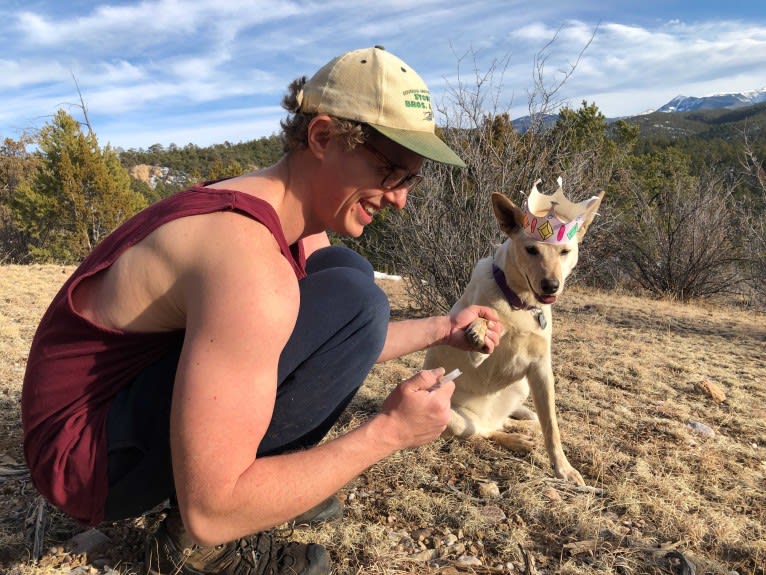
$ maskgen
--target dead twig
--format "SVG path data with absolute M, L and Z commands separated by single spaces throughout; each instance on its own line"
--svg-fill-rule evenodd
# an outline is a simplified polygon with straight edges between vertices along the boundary
M 27 545 L 31 548 L 31 557 L 34 564 L 38 562 L 42 556 L 45 534 L 48 524 L 48 509 L 46 500 L 40 495 L 35 500 L 28 514 L 26 524 Z

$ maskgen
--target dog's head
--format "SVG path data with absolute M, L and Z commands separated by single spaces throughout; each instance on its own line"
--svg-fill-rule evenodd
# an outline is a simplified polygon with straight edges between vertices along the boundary
M 529 234 L 529 218 L 527 212 L 513 203 L 508 197 L 499 193 L 492 193 L 493 209 L 501 229 L 510 239 L 502 267 L 510 286 L 526 301 L 531 302 L 529 297 L 524 298 L 522 294 L 532 295 L 537 302 L 544 304 L 552 304 L 563 291 L 566 279 L 577 264 L 579 245 L 595 216 L 604 194 L 602 191 L 598 196 L 590 200 L 581 212 L 577 226 L 571 226 L 564 220 L 569 234 L 559 234 L 560 240 L 555 243 L 544 241 Z

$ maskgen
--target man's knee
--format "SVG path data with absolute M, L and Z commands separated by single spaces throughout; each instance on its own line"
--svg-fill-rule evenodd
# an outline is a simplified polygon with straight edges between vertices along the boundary
M 357 269 L 372 278 L 374 277 L 374 271 L 372 266 L 366 259 L 356 252 L 344 246 L 338 245 L 334 245 L 320 249 L 315 252 L 307 259 L 306 266 L 307 273 L 311 274 L 321 270 L 339 267 Z
M 335 285 L 338 290 L 338 305 L 355 308 L 354 321 L 366 333 L 382 348 L 387 333 L 390 316 L 390 310 L 388 298 L 382 290 L 375 283 L 371 276 L 367 276 L 363 271 L 346 268 L 342 270 L 332 270 L 338 274 Z M 374 342 L 368 340 L 364 345 L 369 345 Z

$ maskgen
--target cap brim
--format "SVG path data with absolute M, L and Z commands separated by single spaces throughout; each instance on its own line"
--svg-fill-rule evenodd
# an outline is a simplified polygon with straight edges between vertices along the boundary
M 368 125 L 386 137 L 400 145 L 430 160 L 463 168 L 466 166 L 465 162 L 435 134 L 428 132 L 422 132 L 392 128 L 369 123 Z

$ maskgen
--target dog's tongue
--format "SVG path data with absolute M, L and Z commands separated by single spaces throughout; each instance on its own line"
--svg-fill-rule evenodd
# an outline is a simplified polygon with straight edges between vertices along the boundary
M 541 295 L 537 297 L 541 303 L 548 304 L 552 304 L 557 300 L 556 296 L 550 295 Z

